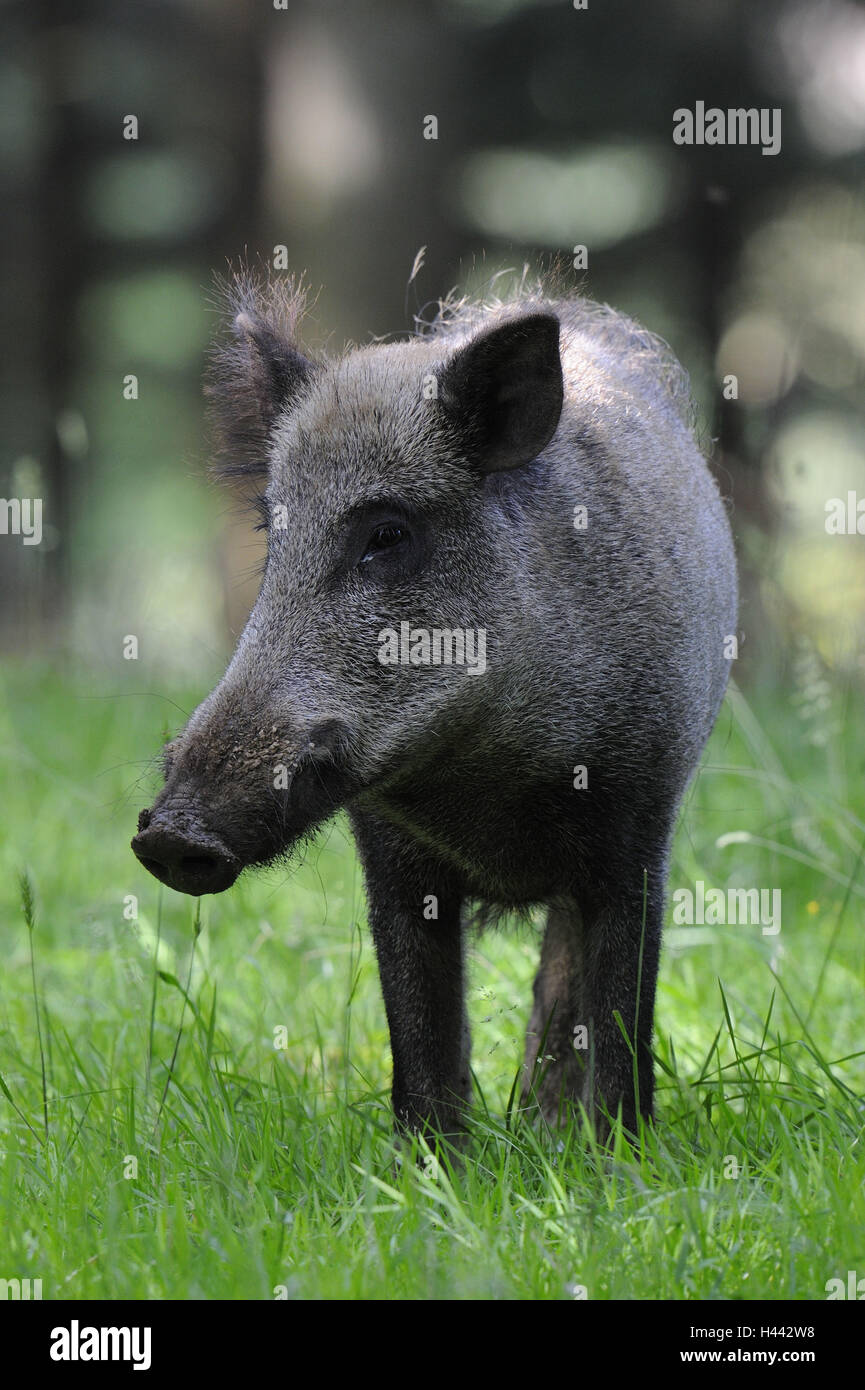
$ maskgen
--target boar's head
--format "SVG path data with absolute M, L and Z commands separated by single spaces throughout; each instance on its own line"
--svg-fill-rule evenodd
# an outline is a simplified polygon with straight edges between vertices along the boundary
M 488 631 L 497 663 L 506 661 L 506 628 L 522 605 L 506 540 L 508 511 L 495 496 L 494 480 L 534 460 L 556 431 L 563 403 L 558 322 L 554 314 L 519 306 L 482 323 L 354 350 L 336 359 L 309 359 L 295 344 L 301 297 L 293 285 L 260 285 L 246 277 L 231 287 L 232 341 L 217 349 L 209 391 L 217 421 L 223 472 L 256 479 L 268 550 L 260 593 L 225 675 L 166 750 L 164 786 L 151 809 L 142 811 L 132 849 L 163 883 L 194 895 L 222 890 L 247 866 L 276 860 L 352 797 L 398 784 L 423 787 L 424 768 L 456 728 L 471 740 L 489 726 L 491 693 L 468 664 L 384 664 L 380 658 L 383 630 Z

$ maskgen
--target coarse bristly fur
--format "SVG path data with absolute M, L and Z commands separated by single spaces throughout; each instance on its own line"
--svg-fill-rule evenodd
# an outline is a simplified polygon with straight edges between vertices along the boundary
M 215 304 L 227 329 L 213 344 L 205 393 L 208 398 L 215 449 L 211 469 L 214 479 L 258 478 L 267 475 L 268 432 L 273 419 L 265 406 L 274 386 L 265 339 L 299 348 L 303 320 L 309 305 L 310 292 L 299 277 L 274 275 L 246 268 L 228 277 L 215 276 Z M 629 371 L 650 390 L 664 392 L 690 429 L 696 425 L 688 375 L 664 340 L 616 310 L 573 293 L 562 270 L 556 269 L 530 279 L 527 266 L 518 278 L 506 271 L 492 277 L 490 291 L 477 298 L 453 290 L 438 301 L 434 319 L 415 318 L 417 338 L 445 340 L 516 313 L 558 311 L 565 331 L 579 329 L 613 359 L 627 360 Z M 510 292 L 504 298 L 491 290 L 502 278 L 511 280 Z M 328 365 L 328 355 L 306 353 L 313 365 Z
M 268 278 L 246 269 L 229 278 L 215 277 L 215 306 L 229 322 L 229 334 L 224 335 L 213 345 L 205 394 L 208 400 L 216 450 L 212 470 L 214 476 L 229 479 L 260 475 L 266 471 L 268 438 L 273 421 L 273 405 L 281 392 L 290 389 L 290 368 L 299 361 L 296 349 L 301 321 L 307 308 L 309 293 L 298 278 Z M 280 363 L 285 368 L 285 379 L 281 384 L 279 377 Z
M 305 299 L 300 282 L 242 275 L 226 287 L 232 338 L 215 352 L 208 391 L 218 427 L 220 471 L 261 483 L 269 546 L 260 595 L 225 676 L 173 742 L 164 789 L 141 819 L 135 852 L 165 883 L 191 894 L 222 890 L 246 867 L 276 861 L 341 807 L 348 811 L 363 866 L 393 1053 L 395 1110 L 400 1124 L 459 1132 L 472 1090 L 463 978 L 466 909 L 473 901 L 516 912 L 545 904 L 547 919 L 525 1057 L 526 1100 L 552 1121 L 581 1102 L 600 1124 L 619 1107 L 628 1126 L 652 1114 L 652 1024 L 669 850 L 676 812 L 714 723 L 727 682 L 736 620 L 736 566 L 726 511 L 694 435 L 686 375 L 664 343 L 621 314 L 543 282 L 480 298 L 449 296 L 415 334 L 330 356 L 306 354 L 297 341 Z M 383 661 L 382 642 L 405 625 L 420 643 L 413 658 Z M 485 634 L 484 669 L 470 670 L 453 634 Z M 451 661 L 424 661 L 423 632 L 450 639 Z

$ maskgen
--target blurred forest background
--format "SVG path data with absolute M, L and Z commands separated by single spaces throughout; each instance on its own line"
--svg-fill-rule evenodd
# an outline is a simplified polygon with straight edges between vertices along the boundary
M 158 673 L 210 687 L 254 597 L 259 543 L 248 517 L 208 484 L 202 373 L 213 328 L 212 273 L 245 256 L 271 262 L 277 246 L 319 294 L 307 327 L 311 347 L 409 330 L 414 312 L 456 284 L 477 288 L 499 269 L 588 247 L 588 267 L 573 277 L 591 296 L 629 312 L 666 338 L 689 371 L 723 493 L 731 499 L 743 575 L 738 681 L 794 683 L 817 710 L 828 667 L 858 687 L 865 675 L 865 540 L 825 532 L 826 500 L 865 492 L 865 9 L 846 0 L 604 0 L 579 10 L 568 0 L 286 0 L 68 0 L 64 5 L 3 3 L 0 87 L 2 353 L 0 494 L 44 499 L 42 544 L 0 535 L 0 634 L 4 651 L 102 670 L 107 691 Z M 673 111 L 695 105 L 781 108 L 782 151 L 769 157 L 757 147 L 674 145 Z M 138 635 L 139 661 L 122 660 L 125 635 Z M 739 399 L 723 399 L 725 374 L 738 376 Z M 407 290 L 413 260 L 423 245 L 426 264 Z M 427 116 L 437 116 L 437 140 L 424 137 Z

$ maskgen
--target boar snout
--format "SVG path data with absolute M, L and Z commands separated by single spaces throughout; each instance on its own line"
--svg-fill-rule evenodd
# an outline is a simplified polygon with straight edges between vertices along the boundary
M 180 809 L 163 808 L 156 815 L 144 810 L 139 817 L 139 832 L 132 841 L 133 851 L 145 868 L 163 883 L 175 890 L 196 896 L 224 891 L 233 884 L 242 866 L 236 856 L 211 832 L 205 830 L 188 813 Z
M 192 726 L 173 743 L 166 784 L 151 808 L 141 812 L 132 848 L 140 862 L 159 880 L 175 890 L 197 896 L 226 890 L 246 867 L 268 863 L 287 852 L 307 832 L 335 812 L 355 785 L 346 763 L 350 740 L 347 726 L 340 718 L 320 718 L 301 734 L 253 723 L 253 736 L 228 738 L 212 725 Z

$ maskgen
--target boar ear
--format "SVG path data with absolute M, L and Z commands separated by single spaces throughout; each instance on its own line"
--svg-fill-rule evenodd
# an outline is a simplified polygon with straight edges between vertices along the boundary
M 454 420 L 482 472 L 491 472 L 512 469 L 531 461 L 551 441 L 557 427 L 563 403 L 563 383 L 559 344 L 560 321 L 551 313 L 529 313 L 479 333 L 457 352 L 439 376 L 439 399 L 447 414 Z
M 220 345 L 214 350 L 207 392 L 214 421 L 218 456 L 214 469 L 223 476 L 252 476 L 266 472 L 268 439 L 280 411 L 298 395 L 314 374 L 315 366 L 294 347 L 291 340 L 303 307 L 303 294 L 292 284 L 263 288 L 248 281 L 240 281 L 227 291 L 232 317 L 232 341 Z

